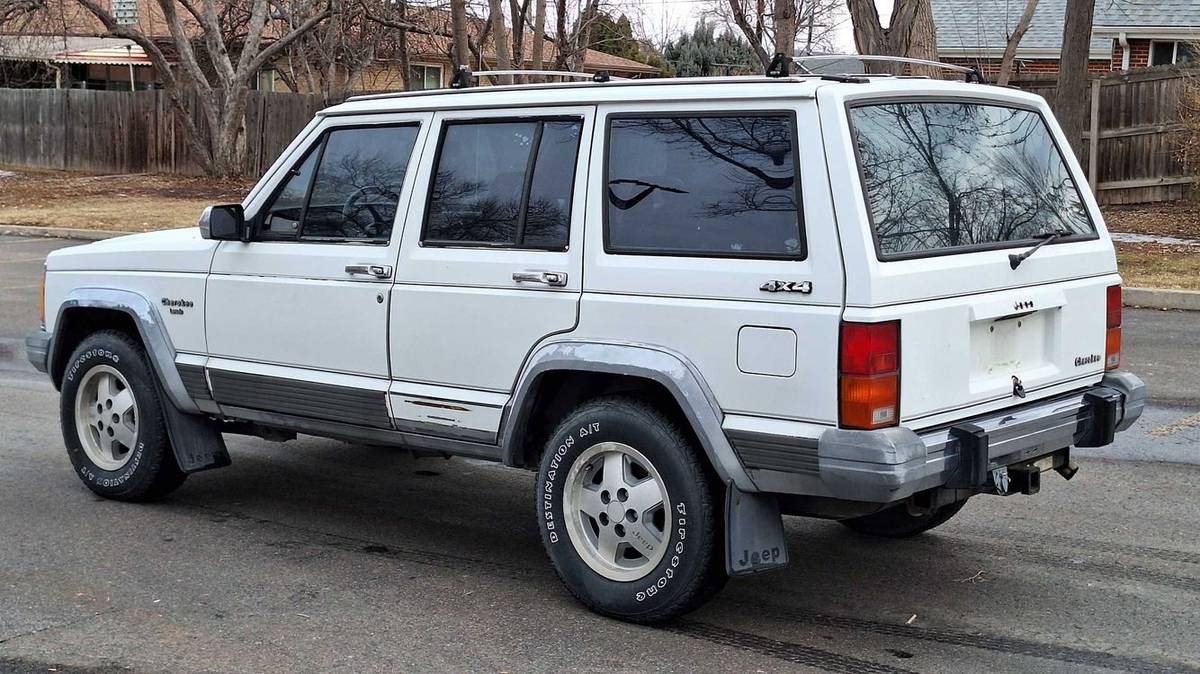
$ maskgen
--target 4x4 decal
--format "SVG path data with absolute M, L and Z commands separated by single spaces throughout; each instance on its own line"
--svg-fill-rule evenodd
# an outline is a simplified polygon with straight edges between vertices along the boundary
M 796 292 L 809 295 L 812 291 L 812 285 L 811 281 L 789 281 L 771 280 L 764 283 L 760 286 L 760 290 L 768 292 Z

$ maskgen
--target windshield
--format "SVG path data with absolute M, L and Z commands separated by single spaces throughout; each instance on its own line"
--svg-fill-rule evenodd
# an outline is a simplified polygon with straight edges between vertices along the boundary
M 848 110 L 869 209 L 881 260 L 961 252 L 982 248 L 1016 247 L 1050 233 L 1061 232 L 1064 238 L 1095 235 L 1095 230 L 1061 154 L 1038 112 L 1002 106 L 960 102 L 896 102 L 855 106 Z

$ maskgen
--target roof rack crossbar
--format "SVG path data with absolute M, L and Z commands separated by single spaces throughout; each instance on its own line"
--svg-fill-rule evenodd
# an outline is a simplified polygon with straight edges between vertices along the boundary
M 504 70 L 490 70 L 475 72 L 471 71 L 468 66 L 460 66 L 451 82 L 450 87 L 458 89 L 472 87 L 472 81 L 484 77 L 492 78 L 496 77 L 530 75 L 590 80 L 599 84 L 613 80 L 622 80 L 627 78 L 612 76 L 606 71 L 599 71 L 595 73 L 590 73 L 571 71 L 545 70 L 522 70 L 518 69 Z
M 987 83 L 979 69 L 953 64 L 923 59 L 899 56 L 881 55 L 846 54 L 823 54 L 791 57 L 790 61 L 797 66 L 807 74 L 816 74 L 803 63 L 808 62 L 855 60 L 873 62 L 886 62 L 917 65 L 943 69 L 963 73 L 967 82 Z M 787 73 L 786 67 L 779 63 L 788 57 L 778 53 L 765 74 L 769 76 L 775 76 L 772 71 Z

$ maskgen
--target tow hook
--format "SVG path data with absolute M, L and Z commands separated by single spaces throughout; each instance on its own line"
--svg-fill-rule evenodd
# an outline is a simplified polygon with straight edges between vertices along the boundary
M 1060 474 L 1065 480 L 1069 480 L 1073 478 L 1079 469 L 1077 464 L 1068 459 L 1065 463 L 1054 468 L 1054 470 Z

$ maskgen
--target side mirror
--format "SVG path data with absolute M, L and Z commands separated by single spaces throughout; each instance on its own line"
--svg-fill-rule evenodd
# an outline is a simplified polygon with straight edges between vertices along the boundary
M 249 232 L 245 220 L 243 207 L 239 204 L 209 206 L 203 212 L 199 221 L 199 227 L 203 238 L 222 241 L 249 241 Z

